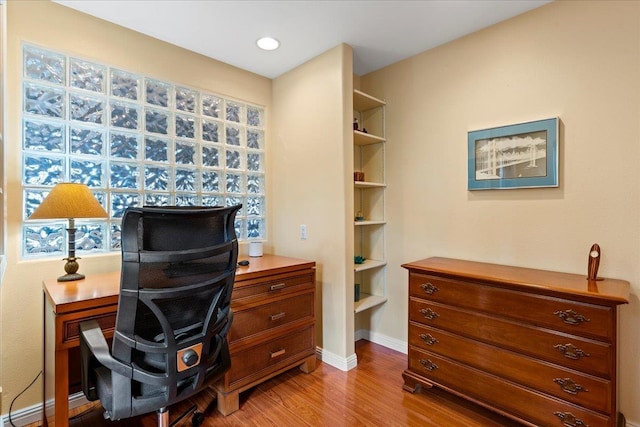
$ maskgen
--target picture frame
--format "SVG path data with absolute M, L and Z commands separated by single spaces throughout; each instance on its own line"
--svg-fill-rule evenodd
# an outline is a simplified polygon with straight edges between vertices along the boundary
M 468 132 L 468 190 L 509 189 L 550 187 L 558 187 L 559 163 L 559 142 L 558 137 L 559 117 Z

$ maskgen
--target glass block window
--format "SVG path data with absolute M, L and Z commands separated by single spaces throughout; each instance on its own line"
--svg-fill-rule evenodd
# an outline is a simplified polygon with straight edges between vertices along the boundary
M 22 99 L 22 132 L 23 254 L 27 257 L 67 255 L 66 221 L 28 221 L 29 217 L 58 182 L 82 182 L 89 186 L 111 217 L 107 220 L 76 220 L 76 246 L 79 254 L 120 250 L 120 224 L 125 209 L 130 206 L 207 206 L 244 204 L 236 219 L 236 232 L 241 240 L 260 240 L 266 238 L 265 149 L 265 108 L 195 89 L 185 84 L 165 81 L 108 65 L 25 44 L 23 48 Z

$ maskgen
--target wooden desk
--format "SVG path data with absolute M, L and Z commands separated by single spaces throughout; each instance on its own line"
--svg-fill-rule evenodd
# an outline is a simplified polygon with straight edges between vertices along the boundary
M 236 315 L 229 334 L 232 367 L 218 387 L 218 409 L 226 415 L 238 409 L 238 393 L 286 370 L 299 365 L 306 373 L 315 369 L 315 262 L 279 256 L 266 255 L 258 258 L 249 258 L 251 265 L 237 269 L 231 307 Z M 54 279 L 43 281 L 44 309 L 44 360 L 43 425 L 68 426 L 68 399 L 70 392 L 78 392 L 79 372 L 79 324 L 85 320 L 96 319 L 109 339 L 112 335 L 115 325 L 120 279 L 120 271 L 104 274 L 88 275 L 85 279 L 72 282 L 58 282 Z M 269 357 L 265 364 L 255 360 L 260 350 L 266 351 Z M 296 310 L 288 310 L 269 315 L 271 309 L 279 309 L 296 304 Z M 299 334 L 296 342 L 290 343 L 292 334 Z M 266 315 L 271 324 L 261 319 Z M 291 346 L 291 352 L 284 349 L 287 345 Z M 249 353 L 256 355 L 247 359 Z

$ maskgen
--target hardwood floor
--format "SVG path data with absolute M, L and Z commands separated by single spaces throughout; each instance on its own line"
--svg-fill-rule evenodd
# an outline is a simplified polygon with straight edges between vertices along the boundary
M 194 403 L 207 415 L 202 426 L 328 426 L 332 427 L 353 426 L 494 427 L 515 426 L 519 424 L 439 390 L 427 390 L 414 394 L 402 390 L 402 372 L 406 366 L 406 355 L 366 341 L 356 342 L 358 366 L 347 373 L 319 362 L 316 370 L 308 375 L 295 368 L 241 394 L 240 410 L 226 417 L 215 411 L 215 395 L 207 390 L 191 402 L 184 402 L 171 408 L 171 422 Z M 72 420 L 71 426 L 79 426 L 148 427 L 155 426 L 155 415 L 151 414 L 132 420 L 113 422 L 102 420 L 102 411 L 97 408 Z M 191 426 L 191 417 L 187 415 L 177 426 Z

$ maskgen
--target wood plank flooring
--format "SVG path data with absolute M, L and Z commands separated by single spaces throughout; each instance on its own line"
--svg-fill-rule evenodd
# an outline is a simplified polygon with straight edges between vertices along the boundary
M 518 426 L 518 424 L 440 390 L 427 390 L 413 394 L 402 390 L 402 373 L 406 366 L 406 355 L 366 341 L 362 340 L 355 343 L 359 366 L 347 373 L 319 362 L 316 370 L 310 374 L 306 374 L 297 369 L 293 369 L 241 394 L 240 410 L 226 417 L 215 411 L 215 395 L 207 390 L 190 402 L 184 402 L 171 408 L 171 422 L 194 403 L 206 416 L 203 426 L 275 426 L 323 426 L 336 427 L 351 426 L 492 427 Z M 71 426 L 151 427 L 156 425 L 155 413 L 137 419 L 114 422 L 102 420 L 102 411 L 98 407 L 71 420 Z M 191 426 L 191 416 L 186 416 L 177 426 Z

